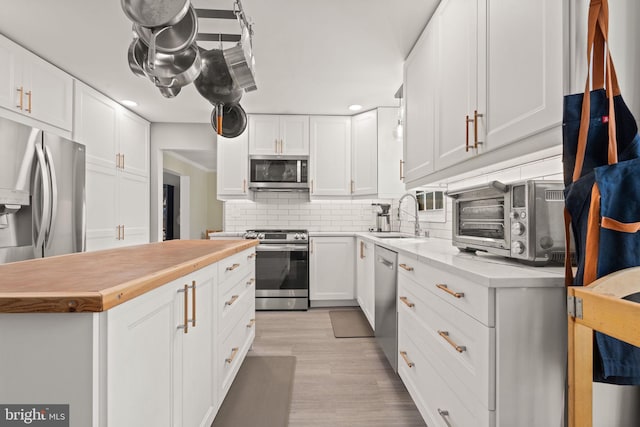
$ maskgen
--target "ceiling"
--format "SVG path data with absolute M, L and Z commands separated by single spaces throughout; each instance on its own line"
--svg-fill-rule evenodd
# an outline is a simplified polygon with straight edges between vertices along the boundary
M 256 66 L 255 71 L 258 90 L 244 94 L 240 103 L 247 113 L 350 115 L 349 104 L 361 104 L 365 110 L 381 106 L 398 105 L 394 95 L 402 83 L 402 68 L 403 62 L 440 0 L 267 0 L 242 0 L 244 11 L 254 26 L 253 49 Z M 176 98 L 164 99 L 151 82 L 132 73 L 127 63 L 127 50 L 132 38 L 131 23 L 124 14 L 118 0 L 1 0 L 0 33 L 8 37 L 115 100 L 132 99 L 139 105 L 130 109 L 152 122 L 209 123 L 212 105 L 200 96 L 193 85 L 186 86 Z M 238 23 L 231 20 L 199 19 L 200 32 L 240 32 Z M 232 10 L 233 0 L 191 0 L 195 8 Z M 198 42 L 204 48 L 216 48 L 218 43 Z

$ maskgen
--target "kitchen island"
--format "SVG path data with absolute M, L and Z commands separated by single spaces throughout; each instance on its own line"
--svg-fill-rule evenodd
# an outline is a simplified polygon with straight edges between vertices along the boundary
M 0 404 L 25 404 L 25 411 L 35 404 L 69 404 L 70 426 L 75 426 L 210 425 L 254 338 L 254 277 L 255 241 L 194 241 L 164 242 L 0 265 Z

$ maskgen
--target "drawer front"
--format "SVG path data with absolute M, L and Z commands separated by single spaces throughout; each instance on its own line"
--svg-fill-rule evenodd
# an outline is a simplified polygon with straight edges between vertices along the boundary
M 217 364 L 221 401 L 228 391 L 255 337 L 255 305 L 251 304 L 245 311 L 234 326 L 228 336 L 222 341 L 222 345 L 219 347 Z
M 410 278 L 419 283 L 428 291 L 439 298 L 456 307 L 487 326 L 494 326 L 494 306 L 493 289 L 482 286 L 448 272 L 444 271 L 411 258 L 399 254 L 398 260 L 399 266 L 399 277 L 405 277 Z
M 452 386 L 456 391 L 459 387 L 468 389 L 487 409 L 495 410 L 495 329 L 486 326 L 449 304 L 424 291 L 423 286 L 403 276 L 399 281 L 398 299 L 399 316 L 403 316 L 404 324 L 408 331 L 412 331 L 411 337 L 430 362 Z
M 229 333 L 240 320 L 241 316 L 243 316 L 249 306 L 255 305 L 255 288 L 252 271 L 251 271 L 223 294 L 215 301 L 218 305 L 218 330 L 221 338 L 226 337 Z
M 255 263 L 255 248 L 251 248 L 228 257 L 218 262 L 218 276 L 220 284 L 224 287 L 235 284 L 238 280 L 246 275 L 249 270 L 254 269 Z
M 420 334 L 419 328 L 407 327 L 403 323 L 404 319 L 400 315 L 399 322 L 398 351 L 398 373 L 412 396 L 428 426 L 453 427 L 486 427 L 495 426 L 495 412 L 487 409 L 475 399 L 470 398 L 463 393 L 456 392 L 450 386 L 440 375 L 439 370 L 432 365 L 422 351 L 418 350 L 421 345 L 415 342 L 412 337 Z

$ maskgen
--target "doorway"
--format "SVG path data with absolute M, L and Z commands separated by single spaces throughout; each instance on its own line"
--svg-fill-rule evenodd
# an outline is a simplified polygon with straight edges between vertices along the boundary
M 189 227 L 188 221 L 189 211 L 189 204 L 188 200 L 189 190 L 189 177 L 176 174 L 170 171 L 163 170 L 163 191 L 162 210 L 163 214 L 162 223 L 162 240 L 184 239 L 188 239 Z

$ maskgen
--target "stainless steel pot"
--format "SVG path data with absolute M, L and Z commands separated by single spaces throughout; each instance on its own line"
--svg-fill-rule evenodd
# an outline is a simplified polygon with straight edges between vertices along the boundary
M 200 94 L 213 105 L 222 104 L 235 104 L 239 103 L 242 97 L 243 91 L 233 80 L 226 64 L 222 50 L 214 49 L 210 50 L 201 50 L 202 64 L 202 73 L 194 80 L 194 85 Z
M 241 41 L 236 46 L 223 50 L 225 60 L 232 77 L 238 85 L 247 92 L 252 91 L 257 89 L 254 74 L 254 59 L 252 51 L 250 30 L 243 26 Z
M 168 97 L 172 97 L 178 94 L 181 87 L 185 86 L 193 82 L 199 75 L 202 68 L 202 64 L 199 50 L 196 44 L 194 43 L 184 51 L 174 54 L 157 53 L 152 68 L 149 60 L 143 60 L 144 70 L 151 80 L 160 90 L 163 96 Z
M 177 24 L 187 13 L 191 4 L 189 0 L 121 0 L 121 5 L 125 14 L 131 21 L 144 27 L 152 28 Z
M 214 130 L 219 134 L 227 138 L 234 138 L 242 134 L 246 128 L 247 124 L 247 118 L 246 113 L 240 104 L 227 104 L 222 107 L 222 116 L 218 116 L 218 107 L 214 107 L 211 117 L 211 123 Z M 220 129 L 219 122 L 222 121 L 221 132 L 218 130 Z M 223 118 L 225 120 L 219 120 Z
M 195 10 L 192 6 L 189 6 L 187 12 L 181 20 L 170 26 L 166 26 L 151 28 L 147 28 L 139 24 L 134 24 L 133 29 L 140 38 L 150 49 L 155 46 L 155 52 L 170 53 L 174 53 L 179 52 L 187 48 L 194 42 L 197 35 L 198 27 L 198 22 Z
M 134 74 L 143 77 L 147 77 L 144 68 L 144 64 L 146 60 L 147 56 L 148 49 L 142 42 L 139 38 L 135 38 L 130 45 L 128 52 L 128 63 L 131 70 Z

